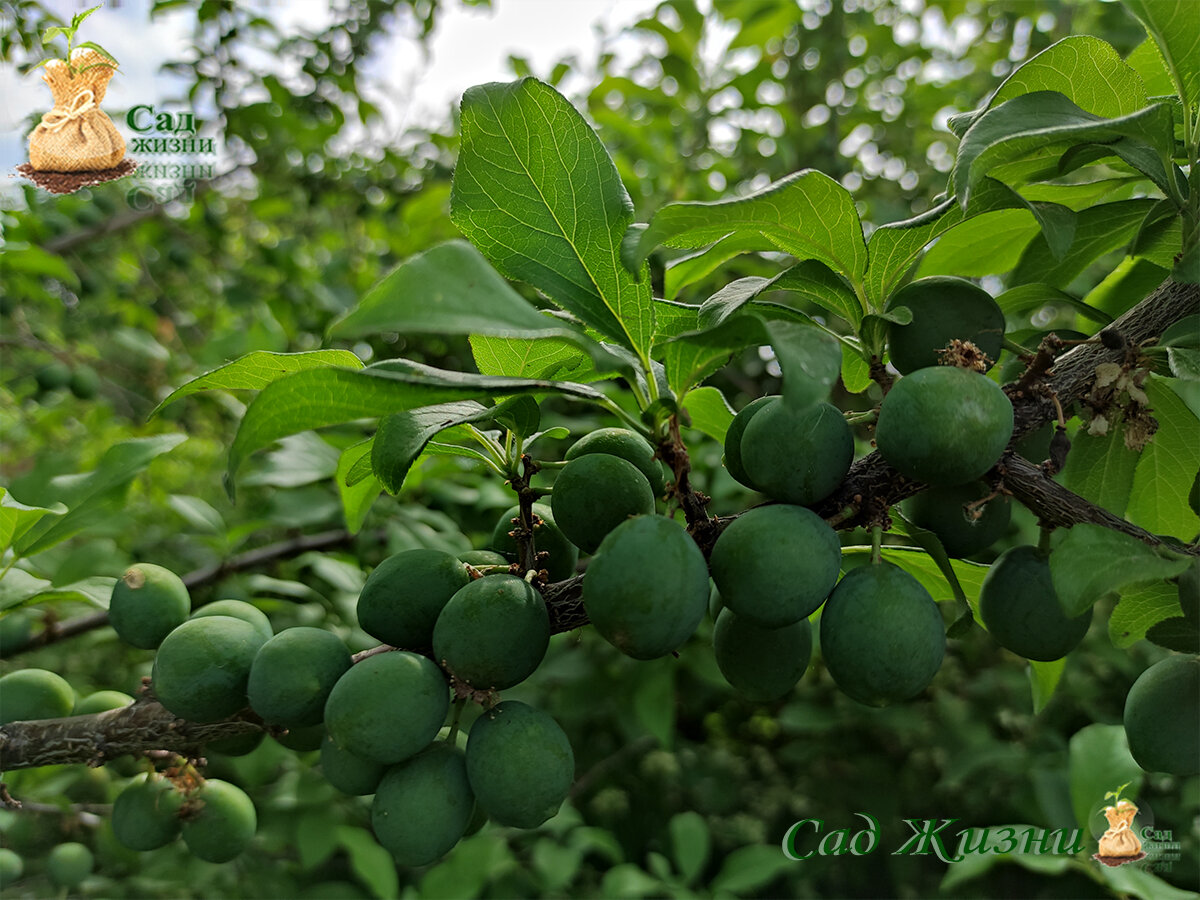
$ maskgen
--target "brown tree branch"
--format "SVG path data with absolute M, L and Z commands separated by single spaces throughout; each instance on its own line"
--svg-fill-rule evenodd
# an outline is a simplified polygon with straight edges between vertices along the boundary
M 196 755 L 204 744 L 211 741 L 264 730 L 263 724 L 249 710 L 217 723 L 197 724 L 177 718 L 156 701 L 144 698 L 124 708 L 83 716 L 10 723 L 0 727 L 0 772 L 48 765 L 85 763 L 94 767 L 125 754 L 139 755 L 148 750 L 171 750 L 186 756 Z

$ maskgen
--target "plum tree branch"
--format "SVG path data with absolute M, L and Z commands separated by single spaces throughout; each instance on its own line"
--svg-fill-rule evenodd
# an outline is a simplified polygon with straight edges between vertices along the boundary
M 99 762 L 126 753 L 167 750 L 191 754 L 208 741 L 264 729 L 248 710 L 221 722 L 201 725 L 177 719 L 154 700 L 145 697 L 129 707 L 88 716 L 0 725 L 0 771 L 54 764 Z M 1008 450 L 995 471 L 1010 492 L 1049 525 L 1067 527 L 1082 523 L 1095 523 L 1131 535 L 1150 544 L 1161 544 L 1161 539 L 1074 494 L 1048 477 L 1041 468 Z M 1065 407 L 1088 395 L 1098 364 L 1123 360 L 1125 351 L 1094 343 L 1081 344 L 1059 358 L 1042 383 L 1051 390 L 1008 387 L 1015 414 L 1014 441 L 1058 417 L 1054 397 Z M 840 529 L 877 522 L 890 506 L 925 489 L 923 484 L 902 477 L 876 451 L 855 462 L 840 489 L 815 510 Z M 1109 327 L 1134 346 L 1160 335 L 1170 325 L 1189 314 L 1200 312 L 1200 287 L 1167 281 Z M 328 533 L 271 545 L 190 575 L 191 586 L 216 579 L 221 574 L 252 567 L 322 545 L 333 546 L 350 539 L 345 533 Z M 583 575 L 543 587 L 553 633 L 563 633 L 589 624 L 582 600 Z M 706 519 L 692 534 L 706 552 L 730 518 Z M 392 649 L 380 647 L 356 655 L 356 660 Z

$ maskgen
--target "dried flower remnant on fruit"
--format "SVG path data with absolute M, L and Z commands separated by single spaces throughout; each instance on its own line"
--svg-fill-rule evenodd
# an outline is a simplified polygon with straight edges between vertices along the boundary
M 1149 374 L 1148 369 L 1108 362 L 1096 366 L 1096 377 L 1091 393 L 1084 401 L 1085 415 L 1090 412 L 1087 432 L 1093 436 L 1104 436 L 1113 425 L 1124 424 L 1124 443 L 1129 450 L 1139 452 L 1148 444 L 1158 428 L 1158 423 L 1150 413 L 1148 397 L 1143 386 Z
M 993 365 L 993 360 L 974 343 L 953 338 L 948 344 L 946 348 L 938 351 L 940 364 L 985 373 Z

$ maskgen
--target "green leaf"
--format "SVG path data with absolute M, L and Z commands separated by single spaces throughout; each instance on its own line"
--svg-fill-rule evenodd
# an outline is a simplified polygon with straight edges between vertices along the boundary
M 1056 594 L 1066 614 L 1071 617 L 1082 614 L 1104 595 L 1127 587 L 1173 577 L 1186 569 L 1188 564 L 1186 560 L 1165 558 L 1148 545 L 1131 536 L 1098 525 L 1086 524 L 1074 525 L 1050 556 L 1050 568 Z
M 1029 676 L 1031 687 L 1033 710 L 1035 715 L 1041 712 L 1051 699 L 1061 679 L 1066 661 L 1065 657 L 1051 662 L 1029 661 Z
M 1126 447 L 1121 429 L 1113 428 L 1103 436 L 1091 436 L 1085 426 L 1074 435 L 1065 468 L 1062 473 L 1062 483 L 1071 491 L 1119 516 L 1124 514 L 1130 498 L 1139 454 Z
M 609 371 L 625 367 L 624 363 L 604 350 L 599 344 L 557 317 L 538 311 L 509 285 L 474 247 L 461 239 L 440 244 L 401 263 L 376 284 L 359 303 L 330 326 L 329 337 L 356 338 L 394 331 L 401 334 L 482 335 L 505 338 L 555 338 L 579 347 Z
M 14 242 L 5 246 L 4 259 L 4 269 L 8 272 L 17 272 L 31 276 L 52 278 L 72 287 L 77 291 L 80 290 L 80 278 L 62 257 L 36 246 Z
M 395 359 L 360 370 L 321 368 L 294 373 L 270 384 L 249 404 L 229 453 L 225 489 L 233 496 L 233 478 L 246 456 L 289 434 L 444 403 L 526 393 L 555 392 L 593 401 L 603 400 L 603 395 L 588 386 L 567 382 L 487 376 L 447 371 Z
M 1144 386 L 1159 426 L 1150 443 L 1143 450 L 1135 472 L 1131 499 L 1126 514 L 1131 521 L 1157 534 L 1168 534 L 1190 541 L 1200 530 L 1200 519 L 1188 504 L 1187 494 L 1196 472 L 1200 467 L 1200 422 L 1167 381 L 1152 376 Z
M 976 216 L 945 233 L 923 258 L 917 272 L 918 277 L 945 274 L 953 274 L 963 277 L 979 277 L 1007 272 L 1016 266 L 1025 247 L 1040 234 L 1038 223 L 1029 211 L 1024 209 L 1005 209 Z
M 1053 91 L 1038 91 L 1015 97 L 987 111 L 974 122 L 964 135 L 958 150 L 952 181 L 959 203 L 965 205 L 977 182 L 997 167 L 1029 158 L 1038 153 L 1060 154 L 1075 143 L 1113 141 L 1125 137 L 1148 145 L 1169 156 L 1174 146 L 1172 113 L 1168 104 L 1159 103 L 1120 117 L 1105 118 L 1085 111 L 1061 94 Z
M 840 316 L 857 328 L 863 316 L 863 308 L 850 285 L 823 263 L 813 260 L 804 260 L 771 279 L 752 276 L 735 280 L 707 299 L 700 307 L 700 326 L 707 328 L 716 327 L 765 293 L 772 291 L 786 291 L 796 294 L 798 301 L 812 303 Z
M 1180 888 L 1170 883 L 1147 869 L 1132 865 L 1113 867 L 1098 865 L 1095 870 L 1115 896 L 1124 897 L 1135 897 L 1141 900 L 1196 900 L 1198 894 L 1194 891 Z
M 1137 73 L 1141 79 L 1149 96 L 1166 96 L 1176 93 L 1176 89 L 1173 85 L 1161 54 L 1152 38 L 1147 37 L 1126 57 L 1126 61 Z
M 1072 736 L 1069 743 L 1069 780 L 1072 805 L 1078 827 L 1082 828 L 1085 834 L 1102 832 L 1108 825 L 1100 811 L 1104 805 L 1105 794 L 1123 784 L 1128 784 L 1131 789 L 1126 792 L 1127 796 L 1136 797 L 1143 783 L 1144 773 L 1131 756 L 1124 729 L 1121 725 L 1092 724 L 1081 729 Z M 1099 831 L 1093 830 L 1091 826 L 1099 827 Z
M 1135 199 L 1098 205 L 1078 213 L 1074 238 L 1066 254 L 1056 257 L 1050 250 L 1044 235 L 1037 236 L 1025 249 L 1010 279 L 1012 285 L 1036 282 L 1062 287 L 1067 286 L 1090 264 L 1101 256 L 1121 247 L 1133 238 L 1148 210 L 1158 202 L 1152 199 Z
M 1146 632 L 1159 622 L 1181 614 L 1178 589 L 1175 584 L 1162 581 L 1158 581 L 1124 591 L 1109 620 L 1109 637 L 1113 645 L 1120 649 L 1126 649 L 1146 637 Z
M 786 403 L 798 408 L 826 400 L 841 371 L 842 356 L 840 344 L 835 338 L 815 327 L 795 322 L 779 321 L 767 321 L 764 326 L 783 372 L 783 396 Z
M 1040 91 L 1056 91 L 1064 95 L 1085 111 L 1102 117 L 1113 118 L 1135 112 L 1147 105 L 1147 93 L 1140 77 L 1109 43 L 1093 36 L 1076 35 L 1064 38 L 1037 54 L 1015 70 L 990 98 L 987 106 L 991 107 L 1020 95 Z
M 646 229 L 641 232 L 632 248 L 627 244 L 627 264 L 640 267 L 655 247 L 662 244 L 674 247 L 693 248 L 701 247 L 732 234 L 761 235 L 773 246 L 795 256 L 798 260 L 817 259 L 854 283 L 860 283 L 866 269 L 867 253 L 860 220 L 852 197 L 837 181 L 816 170 L 802 170 L 746 197 L 710 202 L 681 202 L 669 204 L 655 213 Z
M 923 249 L 932 241 L 970 218 L 990 212 L 1012 208 L 1028 210 L 1028 205 L 1020 195 L 1005 185 L 990 178 L 985 178 L 976 188 L 965 210 L 954 198 L 947 199 L 932 209 L 913 218 L 881 226 L 872 233 L 868 246 L 870 259 L 866 280 L 867 299 L 872 307 L 880 308 L 902 280 Z M 955 274 L 970 274 L 955 270 Z M 1027 216 L 1020 219 L 1027 223 Z
M 725 435 L 734 417 L 734 413 L 720 390 L 715 387 L 707 386 L 693 389 L 684 396 L 680 405 L 690 418 L 692 426 L 721 444 L 724 444 Z
M 40 605 L 65 602 L 86 603 L 101 609 L 106 608 L 116 579 L 111 577 L 97 576 L 62 586 L 53 586 L 51 582 L 18 568 L 11 568 L 0 579 L 0 611 L 36 604 Z
M 1150 37 L 1154 40 L 1173 83 L 1185 105 L 1195 109 L 1200 102 L 1200 7 L 1191 0 L 1124 0 L 1125 5 L 1142 23 Z
M 43 44 L 49 44 L 55 38 L 61 35 L 69 38 L 72 36 L 74 29 L 70 27 L 52 26 L 45 29 L 42 34 L 42 40 Z
M 664 892 L 662 883 L 632 863 L 623 863 L 606 870 L 601 882 L 599 895 L 604 897 L 619 898 L 637 898 L 651 896 L 659 896 Z
M 507 276 L 530 283 L 550 299 L 608 337 L 644 356 L 652 344 L 654 325 L 648 278 L 638 281 L 620 263 L 620 243 L 633 217 L 633 207 L 614 165 L 594 131 L 565 98 L 546 84 L 528 78 L 509 84 L 487 84 L 468 89 L 462 100 L 461 144 L 452 187 L 451 218 L 464 235 Z
M 326 367 L 363 368 L 363 363 L 348 350 L 318 350 L 295 353 L 280 353 L 268 351 L 255 351 L 197 377 L 178 388 L 165 398 L 150 414 L 151 419 L 167 406 L 184 397 L 198 392 L 212 390 L 260 390 L 282 377 L 296 372 Z
M 1146 631 L 1146 638 L 1153 643 L 1167 649 L 1193 654 L 1200 653 L 1200 619 L 1182 616 L 1173 616 L 1157 622 Z
M 653 356 L 662 360 L 669 388 L 676 396 L 680 396 L 728 363 L 733 354 L 748 347 L 760 345 L 766 341 L 759 319 L 747 316 L 742 316 L 705 330 L 700 324 L 699 307 L 667 301 L 656 301 L 656 315 L 662 329 Z
M 951 560 L 937 535 L 928 530 L 916 525 L 905 517 L 898 507 L 894 507 L 890 513 L 902 529 L 929 557 L 937 567 L 956 600 L 961 604 L 962 610 L 961 624 L 956 623 L 961 630 L 969 627 L 974 614 L 964 590 L 959 581 Z M 952 636 L 958 636 L 956 631 Z
M 203 534 L 222 534 L 226 531 L 227 527 L 222 516 L 211 504 L 199 497 L 174 494 L 169 497 L 167 502 L 171 509 L 177 513 L 197 532 Z
M 596 371 L 594 361 L 571 342 L 553 338 L 520 339 L 497 338 L 476 334 L 471 336 L 470 341 L 476 366 L 482 374 L 529 378 L 569 380 L 579 382 L 588 382 L 602 379 L 610 376 Z
M 91 15 L 102 7 L 102 4 L 90 8 L 74 15 L 72 19 L 71 30 L 73 32 L 77 31 L 82 22 Z
M 698 878 L 708 861 L 711 849 L 711 836 L 707 821 L 696 811 L 686 811 L 673 816 L 668 823 L 671 847 L 671 855 L 674 861 L 675 867 L 686 883 L 691 884 Z
M 1005 291 L 995 298 L 998 306 L 1008 315 L 1013 315 L 1029 313 L 1047 304 L 1058 304 L 1065 305 L 1084 317 L 1105 325 L 1113 322 L 1113 317 L 1105 311 L 1096 308 L 1054 286 L 1038 282 L 1017 286 Z
M 341 500 L 347 529 L 352 533 L 357 533 L 361 530 L 367 514 L 382 489 L 382 485 L 370 470 L 370 460 L 373 438 L 351 446 L 342 452 L 335 478 Z M 363 476 L 352 480 L 351 473 L 361 462 L 366 470 Z
M 778 845 L 751 845 L 738 848 L 725 857 L 722 867 L 711 883 L 710 888 L 714 894 L 724 892 L 739 894 L 754 892 L 764 887 L 788 870 L 794 864 L 781 851 Z
M 116 59 L 113 55 L 96 43 L 91 41 L 78 42 L 74 45 L 74 49 L 86 48 L 94 51 L 111 61 L 114 67 L 119 65 Z M 86 66 L 81 71 L 95 67 L 93 66 Z
M 373 444 L 371 455 L 372 470 L 385 490 L 394 495 L 398 493 L 410 468 L 430 440 L 441 431 L 462 424 L 480 422 L 494 417 L 496 411 L 471 400 L 424 407 L 392 414 L 381 419 Z
M 1173 375 L 1178 378 L 1191 381 L 1200 381 L 1200 350 L 1176 347 L 1168 347 L 1167 354 L 1170 368 Z
M 21 503 L 9 494 L 7 488 L 0 486 L 0 555 L 5 551 L 45 515 L 61 516 L 67 512 L 67 507 L 59 502 L 50 507 L 32 506 Z
M 388 851 L 382 847 L 366 829 L 340 825 L 337 829 L 338 839 L 349 855 L 350 867 L 354 874 L 378 900 L 393 900 L 399 896 L 399 881 L 395 863 Z
M 842 365 L 841 374 L 843 385 L 848 392 L 857 394 L 866 390 L 872 382 L 868 363 L 863 358 L 861 354 L 849 346 L 843 344 L 841 349 L 842 353 Z
M 722 238 L 699 252 L 680 257 L 667 263 L 664 270 L 664 292 L 667 299 L 674 299 L 682 289 L 704 278 L 732 259 L 744 253 L 761 250 L 768 245 L 764 238 L 758 234 L 733 233 Z
M 674 667 L 669 660 L 659 660 L 639 668 L 639 678 L 632 697 L 633 712 L 640 725 L 655 738 L 659 746 L 668 749 L 672 748 L 675 729 L 675 702 Z
M 295 844 L 301 868 L 307 871 L 315 868 L 330 858 L 338 846 L 338 835 L 336 830 L 330 827 L 328 811 L 323 808 L 302 813 L 296 823 L 296 831 Z
M 160 455 L 168 452 L 187 439 L 184 435 L 166 434 L 152 437 L 128 440 L 110 447 L 102 456 L 95 470 L 85 474 L 65 475 L 54 478 L 28 498 L 36 505 L 53 508 L 56 503 L 66 504 L 68 512 L 54 518 L 44 517 L 30 527 L 13 545 L 17 556 L 30 556 L 65 540 L 92 524 L 98 516 L 107 516 L 111 511 L 111 505 L 122 496 L 130 481 Z

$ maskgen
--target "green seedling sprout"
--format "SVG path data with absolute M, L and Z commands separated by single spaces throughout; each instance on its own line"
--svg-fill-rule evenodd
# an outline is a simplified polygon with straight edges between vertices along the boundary
M 85 19 L 102 6 L 98 5 L 73 16 L 70 26 L 51 26 L 42 33 L 42 44 L 47 45 L 61 34 L 67 38 L 67 48 L 65 57 L 59 60 L 66 63 L 72 76 L 99 66 L 107 66 L 114 69 L 118 68 L 117 60 L 106 50 L 94 42 L 90 41 L 74 42 L 78 28 Z M 81 48 L 87 48 L 95 51 L 112 62 L 100 62 L 77 68 L 71 62 L 73 51 Z M 47 57 L 32 67 L 31 71 L 57 59 L 56 57 Z

